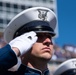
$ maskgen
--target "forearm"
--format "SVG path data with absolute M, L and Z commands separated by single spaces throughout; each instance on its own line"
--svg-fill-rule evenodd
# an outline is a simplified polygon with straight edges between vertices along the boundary
M 15 65 L 16 63 L 17 65 L 17 57 L 13 50 L 11 49 L 10 45 L 7 45 L 1 49 L 0 50 L 0 71 L 3 70 L 8 69 Z

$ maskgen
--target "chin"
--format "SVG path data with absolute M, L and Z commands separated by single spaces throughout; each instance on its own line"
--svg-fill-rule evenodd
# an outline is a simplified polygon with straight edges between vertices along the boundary
M 53 57 L 50 55 L 46 55 L 42 57 L 44 58 L 42 59 L 49 60 Z
M 51 59 L 51 57 L 47 57 L 44 59 L 49 60 Z
M 51 59 L 52 55 L 53 54 L 48 53 L 44 53 L 43 56 L 44 57 L 48 59 Z

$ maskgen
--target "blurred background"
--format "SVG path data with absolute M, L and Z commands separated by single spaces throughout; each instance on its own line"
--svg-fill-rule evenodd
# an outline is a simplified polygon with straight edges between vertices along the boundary
M 47 7 L 54 11 L 57 17 L 58 21 L 57 26 L 55 30 L 56 34 L 57 34 L 54 40 L 54 51 L 55 51 L 53 56 L 49 63 L 48 62 L 48 66 L 51 72 L 50 71 L 51 75 L 52 75 L 55 70 L 56 70 L 57 66 L 61 64 L 63 62 L 67 60 L 72 58 L 76 58 L 76 38 L 75 34 L 76 30 L 76 18 L 75 20 L 76 16 L 76 0 L 71 1 L 73 0 L 0 0 L 0 48 L 1 48 L 7 44 L 4 41 L 3 37 L 3 33 L 5 29 L 5 28 L 11 19 L 17 14 L 23 10 L 29 8 L 38 6 L 42 6 Z M 9 37 L 11 36 L 9 35 L 8 35 Z

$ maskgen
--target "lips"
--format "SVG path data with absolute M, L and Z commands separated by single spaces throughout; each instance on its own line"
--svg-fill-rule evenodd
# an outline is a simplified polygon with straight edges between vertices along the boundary
M 46 47 L 41 49 L 44 51 L 50 51 L 52 50 L 48 47 Z

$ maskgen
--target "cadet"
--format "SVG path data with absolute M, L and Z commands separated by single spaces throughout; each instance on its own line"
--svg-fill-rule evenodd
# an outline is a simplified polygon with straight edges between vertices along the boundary
M 7 44 L 7 45 L 0 50 L 0 75 L 49 75 L 49 72 L 47 64 L 51 58 L 53 54 L 53 44 L 52 39 L 55 35 L 55 31 L 56 25 L 57 22 L 56 17 L 53 11 L 52 12 L 49 8 L 43 7 L 32 7 L 34 8 L 30 8 L 23 11 L 13 18 L 7 26 L 4 33 L 4 38 Z

